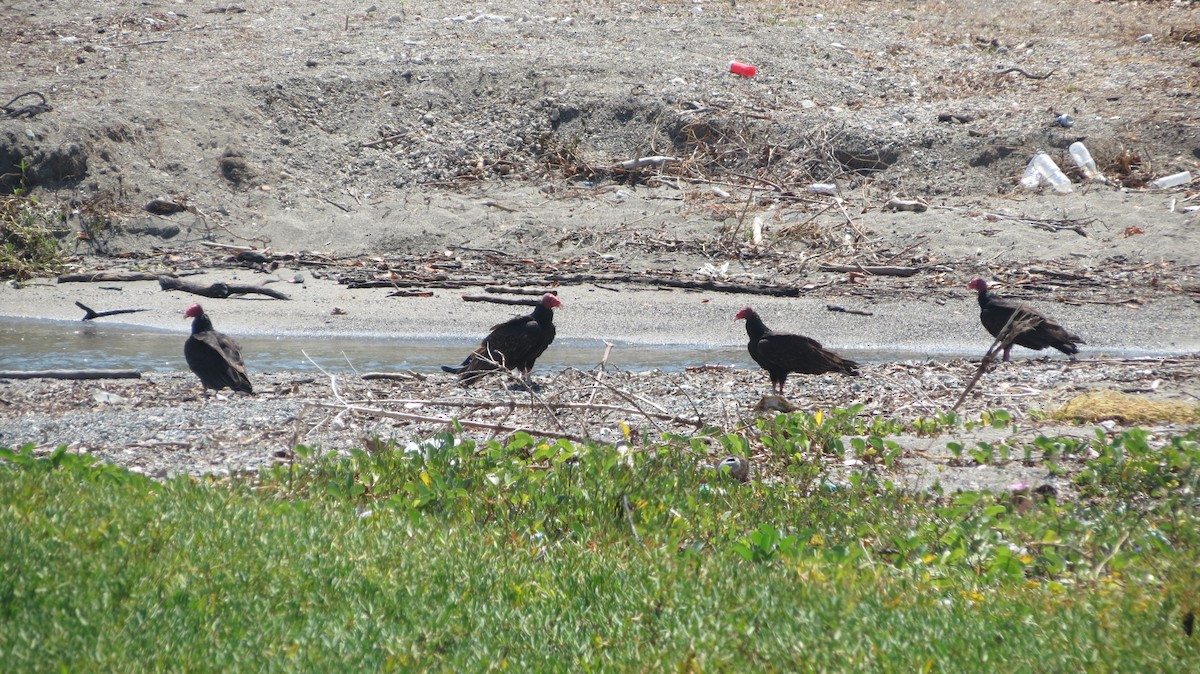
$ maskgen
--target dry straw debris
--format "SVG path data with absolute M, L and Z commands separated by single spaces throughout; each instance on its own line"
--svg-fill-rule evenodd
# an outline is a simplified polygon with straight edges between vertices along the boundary
M 1132 395 L 1110 390 L 1093 390 L 1074 397 L 1059 410 L 1059 415 L 1065 419 L 1084 422 L 1096 422 L 1108 420 L 1114 420 L 1124 424 L 1140 424 L 1169 422 L 1188 423 L 1200 420 L 1200 408 L 1182 402 L 1152 400 L 1143 396 Z

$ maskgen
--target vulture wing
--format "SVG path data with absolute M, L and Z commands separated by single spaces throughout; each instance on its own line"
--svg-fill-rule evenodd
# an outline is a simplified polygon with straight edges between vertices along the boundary
M 553 324 L 543 326 L 531 314 L 516 317 L 494 326 L 489 334 L 459 369 L 459 374 L 468 379 L 479 377 L 470 373 L 480 373 L 497 369 L 497 362 L 501 368 L 526 371 L 532 368 L 536 360 L 546 349 L 554 339 L 555 331 Z
M 980 320 L 983 325 L 993 337 L 998 337 L 1003 328 L 1017 309 L 1024 308 L 1036 317 L 1045 318 L 1040 313 L 1027 306 L 1015 301 L 996 296 L 989 292 L 981 304 Z
M 823 348 L 816 340 L 800 335 L 785 333 L 766 332 L 759 340 L 749 342 L 751 357 L 769 372 L 778 371 L 808 374 L 821 374 L 831 372 L 855 374 L 858 364 Z
M 1043 350 L 1049 346 L 1069 355 L 1077 354 L 1079 350 L 1076 345 L 1085 343 L 1079 336 L 1066 330 L 1059 323 L 1027 305 L 988 293 L 986 301 L 981 303 L 981 322 L 993 337 L 998 337 L 1004 326 L 1019 308 L 1034 318 L 1034 326 L 1020 334 L 1013 343 L 1034 350 Z
M 527 377 L 534 364 L 554 339 L 556 332 L 553 322 L 553 307 L 563 306 L 556 296 L 547 292 L 530 314 L 515 317 L 492 327 L 491 331 L 476 350 L 458 367 L 442 367 L 445 371 L 459 374 L 461 381 L 470 383 L 486 372 L 500 368 L 518 370 L 523 377 Z
M 185 343 L 184 354 L 189 367 L 201 380 L 205 387 L 217 390 L 228 387 L 236 391 L 254 392 L 245 370 L 239 348 L 235 341 L 221 333 L 210 330 L 192 334 Z

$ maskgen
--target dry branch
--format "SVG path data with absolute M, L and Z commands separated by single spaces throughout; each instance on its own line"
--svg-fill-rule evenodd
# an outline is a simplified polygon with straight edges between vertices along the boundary
M 509 426 L 497 423 L 479 422 L 468 420 L 412 414 L 350 404 L 319 403 L 311 403 L 314 407 L 361 413 L 370 416 L 403 420 L 424 423 L 433 423 L 449 425 L 458 424 L 464 427 L 476 428 L 508 433 L 522 432 L 532 436 L 556 439 L 562 438 L 581 443 L 594 442 L 593 439 L 568 433 L 563 431 L 548 431 L 518 426 Z
M 1038 267 L 1030 267 L 1027 271 L 1031 274 L 1036 274 L 1049 277 L 1054 278 L 1072 281 L 1087 281 L 1094 285 L 1100 283 L 1087 275 Z
M 262 294 L 277 299 L 286 300 L 290 299 L 287 295 L 278 291 L 260 286 L 219 282 L 206 285 L 202 285 L 167 276 L 163 276 L 158 278 L 161 289 L 165 291 L 177 290 L 212 298 L 226 298 L 236 294 Z
M 392 380 L 407 381 L 411 380 L 424 381 L 427 377 L 419 373 L 410 371 L 404 372 L 369 372 L 361 374 L 360 378 L 364 380 Z
M 200 245 L 211 248 L 214 248 L 227 251 L 234 253 L 249 252 L 257 250 L 254 246 L 239 245 L 233 244 L 228 244 L 216 242 L 202 241 Z
M 802 293 L 799 288 L 792 286 L 769 286 L 747 285 L 707 280 L 703 281 L 642 274 L 569 274 L 557 273 L 521 281 L 509 281 L 510 284 L 520 283 L 530 286 L 577 285 L 602 283 L 638 285 L 701 290 L 730 293 L 788 297 L 797 297 Z M 494 288 L 499 279 L 492 277 L 481 277 L 452 279 L 445 275 L 408 279 L 367 279 L 346 281 L 347 287 L 352 289 L 417 287 L 443 289 L 459 289 L 483 286 Z M 546 291 L 537 291 L 538 296 Z M 478 301 L 495 301 L 491 300 L 473 300 Z
M 542 402 L 520 402 L 513 400 L 504 401 L 488 400 L 451 400 L 409 399 L 384 399 L 373 402 L 400 405 L 411 405 L 471 408 L 550 408 L 551 412 L 563 409 L 617 412 L 632 415 L 642 415 L 698 428 L 703 426 L 705 422 L 697 418 L 688 418 L 613 405 L 596 403 Z
M 831 264 L 823 263 L 819 266 L 820 271 L 833 272 L 860 272 L 871 275 L 909 277 L 914 275 L 920 272 L 920 268 L 891 266 L 864 266 L 859 264 L 849 265 Z
M 39 379 L 85 380 L 106 379 L 118 379 L 141 378 L 141 372 L 134 370 L 107 370 L 97 369 L 95 370 L 52 370 L 30 371 L 0 371 L 0 379 Z
M 1015 72 L 1027 78 L 1037 80 L 1042 80 L 1050 78 L 1056 70 L 1051 70 L 1043 74 L 1032 74 L 1018 67 L 1010 67 L 1005 69 L 999 70 L 996 74 L 997 77 L 1010 73 Z
M 1035 317 L 1023 308 L 1018 308 L 1010 317 L 982 359 L 980 364 L 961 395 L 952 407 L 950 411 L 956 411 L 976 385 L 982 375 L 994 360 L 995 355 L 1003 349 L 1011 347 L 1017 337 L 1033 327 L 1035 323 Z
M 495 279 L 488 279 L 484 281 L 467 279 L 463 280 L 453 280 L 446 278 L 439 279 L 414 279 L 410 280 L 400 279 L 391 279 L 383 280 L 379 279 L 352 281 L 346 284 L 348 289 L 385 288 L 400 288 L 423 287 L 442 289 L 458 289 L 477 286 L 483 283 L 493 283 Z
M 872 312 L 847 308 L 839 305 L 831 304 L 827 304 L 827 310 L 834 312 L 838 312 L 856 315 L 869 316 L 873 316 Z
M 548 280 L 559 283 L 592 283 L 596 282 L 623 283 L 703 290 L 719 292 L 790 297 L 797 297 L 801 294 L 799 288 L 787 286 L 756 286 L 710 281 L 697 281 L 642 275 L 608 275 L 576 274 L 568 275 L 557 274 L 547 276 Z
M 658 414 L 666 415 L 667 411 L 655 403 L 639 395 L 615 387 L 603 379 L 603 377 L 578 370 L 571 369 L 584 378 L 589 378 L 597 386 L 602 386 L 622 398 L 635 407 L 640 414 L 657 427 L 655 413 L 646 411 L 642 406 L 649 406 L 658 409 Z
M 361 147 L 366 148 L 372 148 L 384 145 L 390 145 L 405 139 L 409 133 L 406 132 L 392 135 L 374 141 L 362 143 Z
M 484 295 L 463 295 L 462 300 L 468 302 L 483 302 L 507 305 L 535 306 L 541 303 L 535 299 L 496 297 Z
M 66 274 L 58 277 L 58 283 L 87 282 L 123 282 L 146 281 L 155 281 L 165 277 L 170 278 L 168 275 L 146 272 L 112 271 L 101 271 L 97 272 L 90 272 Z
M 530 295 L 539 297 L 548 292 L 554 292 L 535 289 L 523 288 L 515 288 L 500 286 L 485 286 L 484 291 L 489 293 L 502 294 Z

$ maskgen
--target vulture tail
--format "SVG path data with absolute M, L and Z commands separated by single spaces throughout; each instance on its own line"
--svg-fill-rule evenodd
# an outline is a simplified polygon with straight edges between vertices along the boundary
M 468 355 L 458 366 L 441 366 L 441 369 L 445 372 L 452 374 L 460 374 L 464 372 L 471 363 L 472 359 L 472 355 Z

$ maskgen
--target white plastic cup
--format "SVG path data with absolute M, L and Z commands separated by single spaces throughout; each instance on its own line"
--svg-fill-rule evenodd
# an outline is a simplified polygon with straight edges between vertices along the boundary
M 1162 177 L 1150 183 L 1150 187 L 1156 189 L 1164 189 L 1188 184 L 1192 179 L 1190 171 L 1183 171 L 1178 173 Z

